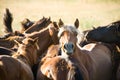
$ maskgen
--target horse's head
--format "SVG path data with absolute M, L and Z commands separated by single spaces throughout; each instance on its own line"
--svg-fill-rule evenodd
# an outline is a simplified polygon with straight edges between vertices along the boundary
M 26 18 L 22 21 L 21 20 L 21 25 L 22 27 L 21 32 L 25 31 L 27 29 L 34 24 L 34 22 L 29 20 L 30 19 Z
M 100 41 L 110 43 L 117 43 L 115 42 L 119 43 L 120 42 L 118 38 L 120 38 L 120 21 L 116 21 L 118 22 L 114 22 L 106 26 L 102 26 L 97 28 L 95 28 L 92 30 L 88 31 L 87 35 L 86 36 L 87 40 L 90 41 Z
M 26 30 L 25 31 L 24 33 L 31 33 L 36 31 L 40 31 L 42 29 L 46 27 L 51 23 L 51 19 L 49 18 L 47 18 L 43 17 L 43 18 L 37 21 L 30 27 Z
M 59 30 L 58 37 L 60 38 L 59 42 L 61 47 L 61 50 L 69 55 L 73 53 L 75 49 L 75 46 L 78 41 L 78 37 L 81 37 L 79 36 L 80 34 L 80 33 L 77 28 L 78 28 L 79 24 L 79 22 L 77 18 L 74 24 L 74 26 L 69 25 L 71 26 L 67 25 L 62 25 L 60 29 Z
M 51 39 L 53 43 L 54 44 L 58 44 L 59 42 L 58 36 L 57 36 L 59 28 L 56 22 L 51 22 L 53 23 L 49 24 L 48 29 L 49 27 L 49 33 L 51 37 Z
M 22 42 L 15 41 L 18 45 L 19 46 L 18 49 L 17 54 L 20 55 L 24 56 L 26 58 L 30 65 L 32 65 L 36 63 L 37 61 L 37 51 L 39 48 L 37 44 L 38 38 L 33 39 L 29 38 L 25 38 Z

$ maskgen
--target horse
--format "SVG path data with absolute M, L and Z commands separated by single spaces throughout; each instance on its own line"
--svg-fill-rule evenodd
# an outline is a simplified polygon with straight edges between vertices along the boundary
M 10 37 L 3 39 L 5 38 L 0 39 L 0 46 L 3 47 L 10 49 L 11 49 L 17 44 L 13 41 L 15 40 L 20 41 L 22 41 L 25 37 L 20 36 L 22 37 L 18 36 L 8 36 Z
M 80 73 L 78 68 L 77 65 L 73 64 L 75 63 L 71 61 L 74 61 L 69 59 L 70 58 L 65 58 L 64 56 L 60 55 L 59 56 L 51 57 L 48 58 L 48 57 L 44 60 L 43 60 L 39 63 L 39 67 L 37 73 L 37 80 L 82 80 L 81 73 Z
M 92 45 L 92 47 L 88 48 L 83 48 L 79 46 L 78 37 L 82 36 L 77 29 L 79 27 L 69 26 L 64 26 L 63 24 L 63 27 L 61 27 L 58 33 L 58 35 L 60 40 L 59 41 L 60 46 L 61 44 L 62 50 L 62 51 L 66 53 L 67 54 L 71 55 L 71 57 L 75 58 L 78 62 L 79 68 L 82 74 L 83 80 L 112 80 L 112 57 L 111 53 L 112 54 L 111 50 L 107 46 L 102 44 L 103 43 L 92 43 L 87 45 Z M 101 67 L 104 65 L 104 68 Z M 80 64 L 82 65 L 79 65 Z
M 37 21 L 30 27 L 23 32 L 26 33 L 30 33 L 38 31 L 44 28 L 45 27 L 46 27 L 51 23 L 51 19 L 49 18 L 47 18 L 43 17 L 43 18 Z
M 115 21 L 117 22 L 113 22 L 105 26 L 101 26 L 93 29 L 94 30 L 89 30 L 86 34 L 85 39 L 85 43 L 87 40 L 88 43 L 93 42 L 102 42 L 111 44 L 115 44 L 116 45 L 115 48 L 116 46 L 116 51 L 113 53 L 115 53 L 113 57 L 114 57 L 115 67 L 116 70 L 115 70 L 117 73 L 116 72 L 117 78 L 120 76 L 119 70 L 120 64 L 120 48 L 119 50 L 120 46 L 119 36 L 120 36 L 119 34 L 120 30 L 120 21 Z M 119 80 L 118 78 L 117 80 Z
M 117 21 L 113 22 L 105 26 L 100 26 L 96 28 L 95 28 L 92 30 L 88 31 L 86 35 L 86 39 L 89 41 L 98 41 L 108 43 L 114 43 L 120 47 L 120 21 Z
M 38 56 L 40 59 L 44 56 L 46 51 L 47 51 L 48 47 L 52 45 L 53 44 L 58 44 L 59 42 L 59 40 L 57 36 L 58 31 L 58 27 L 56 22 L 52 22 L 46 27 L 45 27 L 39 31 L 31 33 L 32 34 L 27 34 L 26 32 L 25 36 L 29 38 L 33 38 L 34 39 L 36 37 L 38 37 L 38 43 L 37 43 L 39 47 L 39 50 L 37 52 Z M 36 69 L 38 65 L 37 64 L 33 67 L 33 71 L 35 74 L 34 75 L 36 76 L 36 73 L 37 69 Z
M 34 24 L 36 22 L 29 20 L 31 19 L 26 18 L 22 21 L 21 22 L 21 26 L 22 28 L 20 32 L 22 33 Z
M 39 64 L 39 68 L 37 74 L 37 80 L 83 80 L 81 76 L 81 71 L 80 73 L 78 66 L 74 63 L 76 62 L 75 59 L 74 59 L 70 57 L 64 57 L 63 53 L 61 51 L 61 47 L 60 49 L 59 45 L 51 45 L 48 49 L 46 54 L 41 60 Z M 60 26 L 63 22 L 62 23 L 60 18 L 58 25 L 59 24 Z M 76 25 L 76 22 L 79 20 L 76 20 L 75 23 Z
M 37 61 L 37 51 L 39 47 L 38 46 L 36 43 L 37 43 L 37 38 L 33 39 L 29 38 L 27 38 L 23 40 L 24 41 L 20 43 L 16 41 L 15 41 L 19 46 L 18 50 L 14 55 L 10 56 L 4 55 L 0 55 L 0 80 L 34 80 L 33 74 L 31 68 Z
M 0 55 L 7 55 L 11 56 L 16 52 L 12 50 L 4 47 L 0 47 Z
M 26 37 L 33 38 L 38 37 L 38 45 L 40 48 L 38 51 L 38 56 L 40 57 L 45 54 L 44 53 L 48 48 L 48 47 L 53 44 L 58 44 L 59 42 L 59 40 L 57 36 L 58 30 L 58 26 L 56 22 L 52 22 L 46 27 L 45 27 L 39 31 L 31 33 L 32 34 L 25 34 Z

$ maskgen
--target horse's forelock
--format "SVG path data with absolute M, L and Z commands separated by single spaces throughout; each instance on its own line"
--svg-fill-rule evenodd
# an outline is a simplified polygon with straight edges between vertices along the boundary
M 60 28 L 58 34 L 58 36 L 59 38 L 64 31 L 69 31 L 75 33 L 73 32 L 77 33 L 77 37 L 78 41 L 76 42 L 80 43 L 80 42 L 84 37 L 84 36 L 83 32 L 77 29 L 75 28 L 77 27 L 71 26 L 64 26 Z
M 64 31 L 77 32 L 78 33 L 77 29 L 76 28 L 76 27 L 69 25 L 71 26 L 68 25 L 64 25 L 66 26 L 62 26 L 59 30 L 58 35 L 59 38 Z

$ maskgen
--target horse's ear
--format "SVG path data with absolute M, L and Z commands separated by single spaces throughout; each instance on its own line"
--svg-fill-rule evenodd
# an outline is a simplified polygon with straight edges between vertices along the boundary
M 49 16 L 48 21 L 51 21 L 51 17 L 50 18 Z
M 53 22 L 54 27 L 58 29 L 59 29 L 59 25 L 58 27 L 57 22 Z
M 59 18 L 58 26 L 60 27 L 64 25 L 63 21 L 60 19 Z
M 74 25 L 77 29 L 79 26 L 79 22 L 78 17 L 74 23 Z
M 94 26 L 92 26 L 93 30 L 96 29 Z
M 45 19 L 44 15 L 42 19 Z

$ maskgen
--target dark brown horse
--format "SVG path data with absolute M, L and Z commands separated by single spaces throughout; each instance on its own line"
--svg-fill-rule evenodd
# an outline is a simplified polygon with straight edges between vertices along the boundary
M 93 29 L 93 30 L 88 31 L 88 33 L 86 35 L 86 39 L 89 41 L 96 41 L 110 43 L 114 43 L 120 47 L 120 21 L 115 21 L 117 22 L 114 22 L 105 26 L 101 26 Z
M 44 28 L 45 27 L 47 27 L 51 22 L 50 18 L 47 18 L 43 17 L 43 18 L 37 21 L 30 27 L 26 30 L 25 31 L 24 33 L 30 33 L 38 31 Z
M 0 47 L 0 55 L 7 55 L 11 56 L 16 52 L 12 50 L 4 47 Z
M 37 39 L 33 39 L 27 38 L 22 42 L 24 43 L 18 43 L 19 47 L 17 53 L 16 53 L 11 57 L 12 56 L 2 55 L 0 57 L 0 80 L 34 80 L 33 74 L 31 70 L 31 68 L 37 61 L 37 53 L 38 47 L 36 43 L 37 43 Z
M 62 51 L 69 55 L 78 61 L 79 68 L 82 74 L 83 79 L 86 80 L 112 80 L 112 66 L 111 53 L 112 53 L 110 49 L 106 46 L 100 43 L 94 44 L 87 44 L 93 46 L 89 48 L 81 48 L 78 43 L 78 38 L 77 36 L 81 37 L 80 36 L 80 35 L 78 31 L 75 27 L 69 26 L 63 26 L 65 27 L 61 27 L 61 30 L 60 28 L 58 35 L 59 33 L 60 42 L 62 49 Z M 104 64 L 104 69 L 103 67 Z
M 117 70 L 117 77 L 119 75 L 120 77 L 119 68 L 118 67 L 120 67 L 120 48 L 119 50 L 120 46 L 120 21 L 115 21 L 117 22 L 114 22 L 105 26 L 101 26 L 93 29 L 94 30 L 89 30 L 87 33 L 85 39 L 86 39 L 85 43 L 87 40 L 88 43 L 93 42 L 103 42 L 107 43 L 114 44 L 116 45 L 116 49 L 118 50 L 114 51 L 114 55 L 113 58 L 114 56 L 115 68 L 115 72 Z M 118 68 L 118 70 L 116 69 Z
M 25 38 L 24 37 L 16 36 L 8 36 L 10 37 L 3 39 L 5 38 L 1 39 L 0 40 L 0 45 L 1 47 L 5 47 L 10 49 L 14 47 L 16 44 L 14 41 L 15 40 L 21 41 Z
M 21 33 L 22 33 L 34 24 L 35 23 L 27 18 L 26 18 L 22 21 L 21 22 L 21 28 L 22 26 Z

